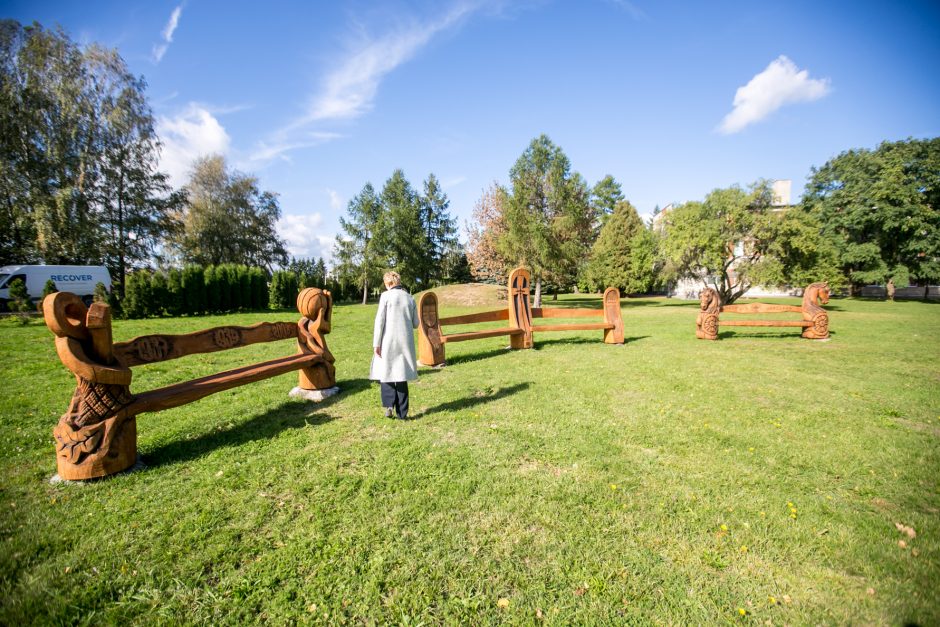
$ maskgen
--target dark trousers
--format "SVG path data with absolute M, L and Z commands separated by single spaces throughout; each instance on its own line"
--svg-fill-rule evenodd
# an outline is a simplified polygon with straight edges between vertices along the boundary
M 407 381 L 401 382 L 380 382 L 382 404 L 384 408 L 393 408 L 396 414 L 401 418 L 406 418 L 408 413 L 409 403 L 409 394 Z

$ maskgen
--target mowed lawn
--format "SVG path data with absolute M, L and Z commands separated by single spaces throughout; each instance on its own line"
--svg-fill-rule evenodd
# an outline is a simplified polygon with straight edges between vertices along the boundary
M 537 334 L 535 350 L 508 351 L 506 337 L 449 345 L 446 369 L 425 369 L 411 389 L 413 421 L 382 419 L 376 386 L 367 382 L 375 305 L 336 306 L 330 338 L 342 394 L 317 405 L 286 398 L 297 377 L 291 374 L 221 393 L 182 408 L 138 417 L 139 451 L 147 468 L 101 482 L 50 485 L 55 468 L 51 430 L 67 405 L 75 383 L 55 355 L 52 334 L 37 320 L 26 327 L 0 321 L 3 385 L 0 394 L 0 624 L 241 624 L 245 623 L 554 624 L 939 624 L 940 607 L 940 304 L 831 300 L 831 341 L 802 340 L 797 329 L 724 328 L 717 343 L 694 339 L 697 303 L 660 299 L 623 299 L 626 345 L 603 345 L 600 331 Z M 132 390 L 139 391 L 294 352 L 290 340 L 136 368 Z M 147 333 L 181 333 L 223 324 L 297 319 L 294 312 L 115 322 L 115 341 Z M 600 297 L 562 296 L 557 306 L 600 307 Z M 443 305 L 442 316 L 475 310 Z

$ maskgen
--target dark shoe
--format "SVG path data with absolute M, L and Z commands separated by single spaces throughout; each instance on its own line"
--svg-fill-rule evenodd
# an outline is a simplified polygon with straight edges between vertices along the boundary
M 387 408 L 384 408 L 384 416 L 387 418 L 394 418 L 395 416 L 393 408 L 389 407 L 385 407 Z

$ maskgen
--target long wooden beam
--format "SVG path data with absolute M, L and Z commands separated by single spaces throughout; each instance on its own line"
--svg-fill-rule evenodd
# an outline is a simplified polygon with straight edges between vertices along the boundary
M 249 326 L 223 326 L 181 335 L 171 335 L 165 334 L 141 336 L 124 342 L 114 343 L 112 352 L 127 367 L 170 360 L 188 355 L 214 352 L 264 342 L 274 341 L 298 337 L 297 323 L 285 322 L 262 322 Z
M 532 318 L 572 318 L 595 317 L 604 317 L 604 310 L 600 309 L 592 309 L 580 308 L 576 309 L 554 308 L 532 308 Z
M 509 316 L 507 308 L 500 310 L 490 311 L 443 318 L 438 319 L 441 326 L 450 325 L 466 324 L 498 321 L 507 320 Z
M 442 342 L 447 343 L 463 341 L 508 335 L 515 335 L 523 333 L 523 330 L 511 327 L 491 329 L 452 334 L 442 336 Z
M 771 320 L 720 320 L 720 327 L 729 326 L 754 327 L 809 327 L 813 326 L 813 321 L 807 321 Z
M 137 395 L 128 409 L 134 414 L 164 410 L 186 404 L 218 392 L 300 369 L 315 362 L 323 361 L 323 356 L 315 354 L 302 353 L 297 355 L 281 358 L 219 373 L 157 389 Z
M 740 313 L 744 314 L 765 313 L 802 313 L 802 308 L 797 306 L 761 303 L 749 303 L 751 304 L 726 305 L 720 308 L 722 313 Z
M 555 331 L 593 330 L 602 330 L 613 329 L 615 325 L 602 322 L 597 323 L 568 324 L 550 325 L 532 325 L 532 332 Z

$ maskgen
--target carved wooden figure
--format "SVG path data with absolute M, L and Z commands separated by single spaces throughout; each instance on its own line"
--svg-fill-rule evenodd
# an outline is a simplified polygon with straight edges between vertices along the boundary
M 525 349 L 533 347 L 532 318 L 529 301 L 531 274 L 524 268 L 517 268 L 510 273 L 508 282 L 509 320 L 510 327 L 521 329 L 522 333 L 510 335 L 510 346 L 514 349 Z
M 712 288 L 706 288 L 702 293 L 700 299 L 700 311 L 696 320 L 696 335 L 699 339 L 714 340 L 718 338 L 719 326 L 774 327 L 799 327 L 803 329 L 802 337 L 810 339 L 827 339 L 829 322 L 827 313 L 817 302 L 828 303 L 829 295 L 828 283 L 813 283 L 804 290 L 802 307 L 787 305 L 760 303 L 721 306 L 717 292 Z M 724 313 L 751 314 L 779 313 L 800 313 L 803 320 L 728 320 L 720 321 L 719 314 Z
M 56 336 L 56 349 L 62 363 L 75 375 L 77 383 L 69 408 L 54 429 L 59 476 L 67 480 L 80 480 L 110 475 L 131 467 L 136 462 L 136 416 L 141 413 L 158 411 L 186 404 L 214 393 L 300 369 L 301 386 L 318 389 L 335 385 L 334 358 L 327 348 L 324 335 L 330 331 L 332 300 L 328 291 L 311 288 L 301 293 L 297 304 L 303 316 L 297 324 L 284 322 L 260 323 L 248 327 L 225 326 L 182 335 L 161 334 L 138 337 L 126 342 L 112 343 L 110 307 L 96 302 L 88 309 L 75 294 L 60 292 L 48 296 L 43 303 L 45 323 Z M 263 342 L 297 338 L 298 354 L 248 366 L 134 395 L 130 390 L 133 366 L 169 360 L 188 355 L 213 352 Z
M 445 364 L 445 345 L 450 342 L 465 341 L 505 335 L 510 336 L 510 347 L 515 349 L 532 348 L 534 332 L 582 330 L 604 330 L 604 343 L 622 345 L 624 341 L 619 290 L 611 287 L 605 291 L 602 309 L 531 308 L 529 302 L 531 279 L 529 272 L 523 268 L 517 268 L 510 274 L 508 282 L 508 304 L 506 309 L 444 318 L 439 317 L 437 296 L 432 292 L 423 293 L 418 305 L 420 323 L 418 348 L 419 360 L 423 365 L 438 366 Z M 508 320 L 508 326 L 504 327 L 457 333 L 444 334 L 441 326 L 501 321 Z M 532 325 L 532 318 L 579 318 L 603 316 L 603 322 Z

